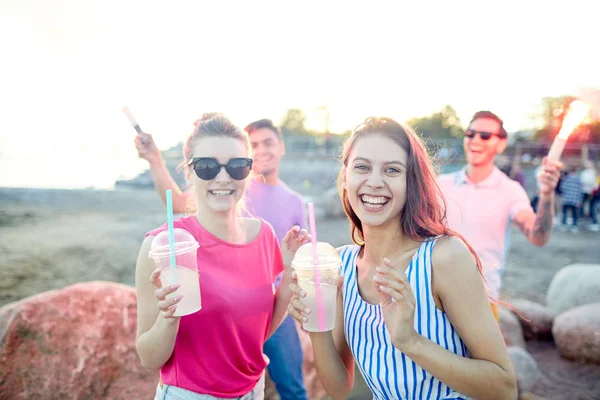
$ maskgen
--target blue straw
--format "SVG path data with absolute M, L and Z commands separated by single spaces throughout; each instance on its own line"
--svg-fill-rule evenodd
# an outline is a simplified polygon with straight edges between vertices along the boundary
M 166 191 L 166 200 L 167 212 L 168 228 L 168 232 L 170 255 L 170 266 L 175 268 L 176 264 L 175 245 L 174 235 L 173 216 L 172 196 L 172 192 L 170 189 Z

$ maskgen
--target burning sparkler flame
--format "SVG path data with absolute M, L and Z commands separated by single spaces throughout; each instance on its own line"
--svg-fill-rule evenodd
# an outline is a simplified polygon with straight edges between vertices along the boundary
M 585 121 L 588 117 L 591 107 L 587 104 L 579 100 L 576 100 L 570 103 L 567 113 L 564 118 L 561 128 L 559 132 L 558 137 L 564 140 L 567 140 L 569 136 L 575 129 L 579 125 Z

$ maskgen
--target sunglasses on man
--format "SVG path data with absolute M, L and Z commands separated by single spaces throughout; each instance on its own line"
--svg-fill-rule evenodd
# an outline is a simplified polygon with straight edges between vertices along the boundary
M 465 132 L 465 136 L 471 139 L 475 137 L 478 133 L 480 137 L 480 138 L 485 141 L 489 140 L 492 136 L 497 136 L 501 138 L 506 138 L 506 136 L 501 134 L 498 134 L 490 132 L 473 130 L 474 129 L 470 129 Z
M 212 180 L 218 175 L 222 167 L 224 167 L 226 171 L 233 180 L 243 180 L 248 176 L 252 168 L 252 158 L 231 158 L 227 164 L 220 164 L 215 158 L 201 157 L 197 157 L 191 159 L 187 165 L 192 167 L 198 177 L 203 180 Z

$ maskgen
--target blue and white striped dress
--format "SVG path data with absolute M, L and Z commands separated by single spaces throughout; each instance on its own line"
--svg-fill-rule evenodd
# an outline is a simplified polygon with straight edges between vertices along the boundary
M 410 400 L 433 399 L 437 400 L 448 399 L 469 399 L 450 388 L 421 368 L 408 357 L 394 347 L 384 321 L 380 305 L 372 305 L 364 301 L 359 294 L 357 284 L 357 269 L 356 264 L 360 246 L 347 246 L 341 250 L 342 264 L 342 273 L 344 277 L 343 290 L 344 329 L 347 342 L 366 382 L 371 390 L 375 399 L 397 399 Z M 469 357 L 467 349 L 445 313 L 436 308 L 431 289 L 431 254 L 437 239 L 424 241 L 413 257 L 406 272 L 411 287 L 416 299 L 414 326 L 416 331 L 449 351 L 461 356 Z

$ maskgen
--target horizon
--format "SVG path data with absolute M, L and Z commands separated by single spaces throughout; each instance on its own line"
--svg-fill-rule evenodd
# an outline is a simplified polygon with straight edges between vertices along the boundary
M 595 20 L 600 4 L 592 0 L 575 0 L 560 7 L 538 0 L 522 3 L 516 0 L 493 3 L 485 10 L 468 0 L 458 0 L 450 4 L 439 0 L 407 4 L 377 0 L 366 5 L 310 1 L 292 7 L 275 1 L 244 2 L 204 4 L 185 2 L 163 6 L 143 2 L 36 0 L 26 3 L 16 0 L 4 0 L 0 5 L 0 50 L 7 61 L 0 66 L 0 154 L 4 157 L 26 157 L 31 160 L 54 159 L 78 153 L 84 158 L 109 157 L 134 161 L 137 157 L 133 143 L 136 134 L 121 111 L 127 105 L 145 132 L 152 133 L 162 151 L 183 140 L 191 131 L 193 122 L 202 112 L 221 111 L 240 127 L 260 118 L 270 118 L 279 126 L 286 109 L 299 108 L 306 112 L 308 129 L 322 131 L 325 123 L 321 105 L 328 104 L 331 133 L 351 129 L 370 115 L 386 116 L 401 121 L 433 114 L 446 105 L 453 106 L 464 126 L 475 112 L 487 108 L 502 117 L 509 132 L 534 128 L 534 116 L 543 97 L 574 94 L 580 87 L 600 87 L 600 60 L 591 56 L 596 46 Z

